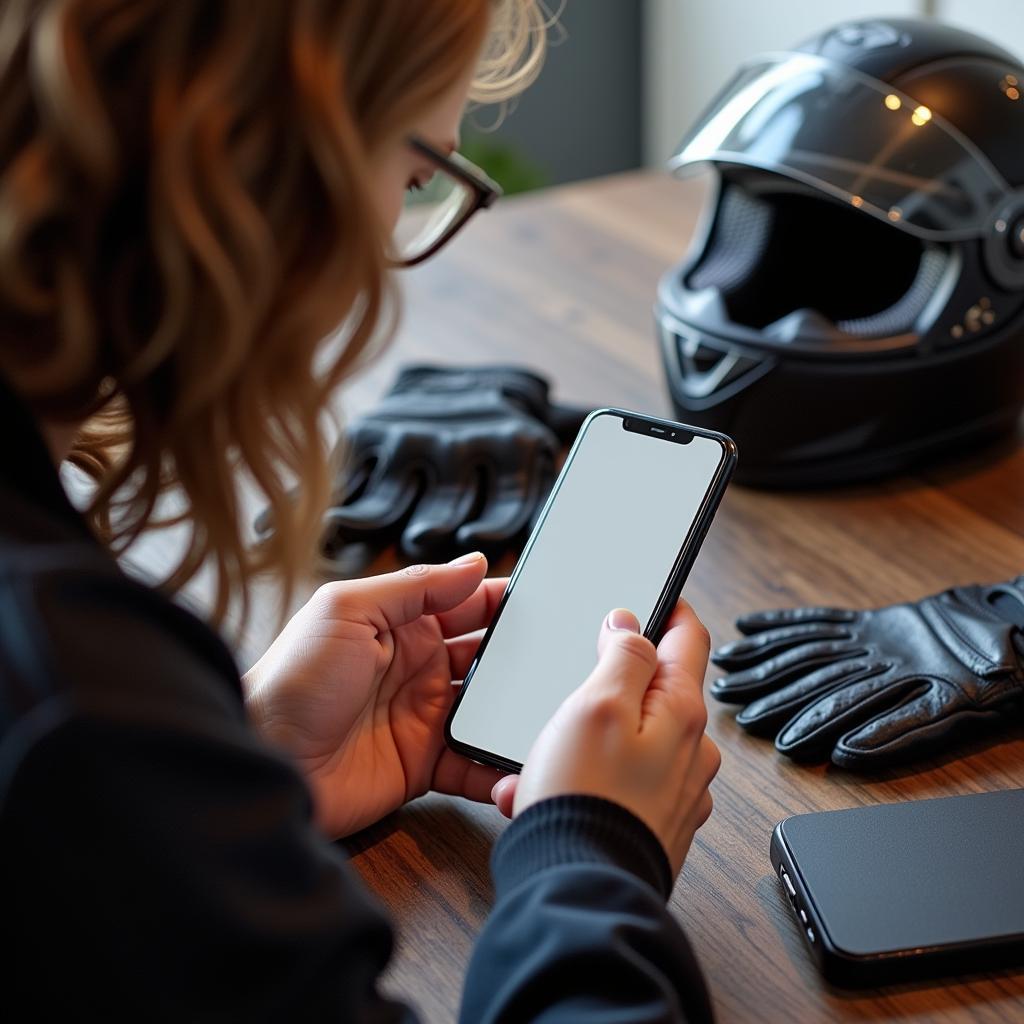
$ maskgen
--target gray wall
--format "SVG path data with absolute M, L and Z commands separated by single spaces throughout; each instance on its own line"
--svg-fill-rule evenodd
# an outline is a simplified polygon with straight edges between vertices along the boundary
M 634 168 L 643 161 L 642 95 L 643 4 L 638 0 L 567 0 L 555 27 L 549 32 L 550 50 L 538 81 L 517 100 L 503 123 L 493 134 L 477 132 L 472 125 L 493 123 L 494 112 L 486 109 L 471 115 L 463 133 L 485 145 L 496 143 L 507 144 L 544 174 L 544 184 L 554 184 Z

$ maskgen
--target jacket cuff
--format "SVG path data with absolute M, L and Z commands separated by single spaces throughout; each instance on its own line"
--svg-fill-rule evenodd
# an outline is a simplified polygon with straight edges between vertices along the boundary
M 534 875 L 548 868 L 573 864 L 605 864 L 629 872 L 649 884 L 667 901 L 672 889 L 674 878 L 665 850 L 652 831 L 636 816 L 616 803 L 595 796 L 567 795 L 543 800 L 531 806 L 512 822 L 498 841 L 492 853 L 491 867 L 496 897 L 500 897 Z

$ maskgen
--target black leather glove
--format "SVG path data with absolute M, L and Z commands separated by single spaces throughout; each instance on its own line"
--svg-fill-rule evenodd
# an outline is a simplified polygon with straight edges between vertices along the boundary
M 711 659 L 730 673 L 713 682 L 710 692 L 723 702 L 746 704 L 736 721 L 751 732 L 776 735 L 777 750 L 799 759 L 830 759 L 843 767 L 866 769 L 913 757 L 980 721 L 1018 714 L 1024 706 L 1024 576 L 1007 583 L 958 587 L 913 603 L 863 611 L 822 608 L 803 608 L 755 613 L 741 618 L 736 625 L 747 637 L 716 649 Z
M 328 560 L 350 542 L 388 543 L 398 538 L 402 554 L 413 559 L 432 559 L 479 547 L 493 553 L 523 538 L 553 483 L 559 448 L 574 437 L 587 412 L 551 405 L 547 380 L 522 368 L 499 366 L 462 367 L 418 365 L 405 368 L 377 407 L 355 420 L 340 443 L 345 459 L 332 505 L 326 514 L 323 548 Z M 270 527 L 265 518 L 257 522 L 257 532 Z

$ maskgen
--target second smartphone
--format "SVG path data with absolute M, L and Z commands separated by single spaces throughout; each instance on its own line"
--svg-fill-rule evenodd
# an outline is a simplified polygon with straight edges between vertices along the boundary
M 596 642 L 603 618 L 614 607 L 629 607 L 646 625 L 643 633 L 657 644 L 736 464 L 736 446 L 726 435 L 616 409 L 600 409 L 587 418 L 510 579 L 509 586 L 446 723 L 445 734 L 449 746 L 473 760 L 518 772 L 537 736 L 563 700 L 590 674 L 596 663 Z
M 1024 819 L 1024 789 L 1020 789 L 799 814 L 785 819 L 773 830 L 770 857 L 812 956 L 830 982 L 849 987 L 873 986 L 934 976 L 986 972 L 1024 965 Z

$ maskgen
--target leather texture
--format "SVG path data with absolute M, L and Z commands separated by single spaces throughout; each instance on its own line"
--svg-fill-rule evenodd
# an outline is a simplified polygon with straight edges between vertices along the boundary
M 553 484 L 560 447 L 575 436 L 587 412 L 551 405 L 547 380 L 517 366 L 465 367 L 418 365 L 403 369 L 392 388 L 374 409 L 355 420 L 339 444 L 341 470 L 334 499 L 325 516 L 322 550 L 328 563 L 350 543 L 388 544 L 396 540 L 403 555 L 414 560 L 438 559 L 479 548 L 493 555 L 522 542 Z M 257 525 L 257 532 L 271 527 L 265 516 Z
M 867 769 L 917 757 L 981 722 L 1019 713 L 1024 703 L 1024 576 L 1006 583 L 957 587 L 918 601 L 863 611 L 814 607 L 752 613 L 736 622 L 745 637 L 716 649 L 711 659 L 728 673 L 712 683 L 711 692 L 720 701 L 745 705 L 735 720 L 756 734 L 774 735 L 778 751 L 798 759 L 831 761 L 848 768 Z

